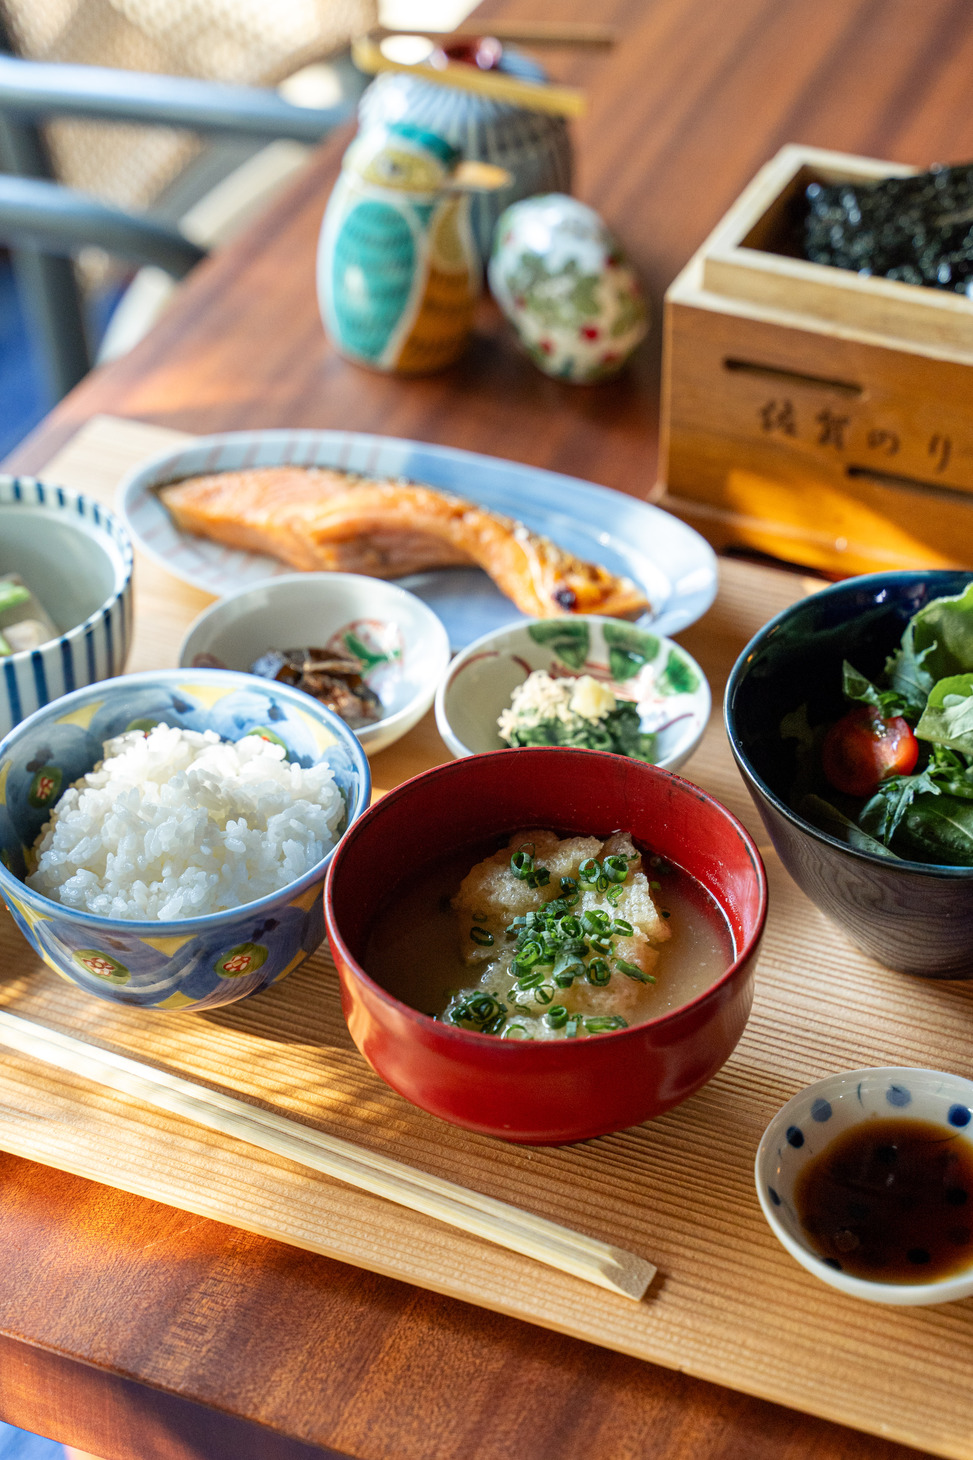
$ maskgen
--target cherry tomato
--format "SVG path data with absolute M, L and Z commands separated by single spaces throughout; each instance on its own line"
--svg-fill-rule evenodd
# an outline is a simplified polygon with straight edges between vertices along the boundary
M 891 777 L 911 774 L 918 759 L 918 744 L 908 723 L 901 717 L 884 718 L 876 707 L 860 703 L 829 728 L 822 743 L 822 768 L 829 783 L 837 790 L 856 797 L 872 796 L 881 782 Z

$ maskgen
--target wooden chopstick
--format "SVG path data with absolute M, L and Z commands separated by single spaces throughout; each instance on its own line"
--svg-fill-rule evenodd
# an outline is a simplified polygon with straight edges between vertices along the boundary
M 641 1299 L 657 1268 L 637 1256 L 524 1211 L 233 1097 L 23 1018 L 0 1009 L 0 1044 L 32 1057 L 291 1160 L 629 1298 Z
M 394 61 L 386 56 L 370 34 L 355 39 L 352 44 L 352 59 L 359 69 L 369 74 L 387 71 L 401 71 L 439 85 L 468 91 L 528 109 L 557 115 L 582 116 L 587 106 L 582 92 L 574 88 L 524 80 L 499 71 L 481 71 L 477 67 L 452 61 L 441 69 L 423 63 L 409 64 Z
M 616 44 L 616 32 L 613 27 L 596 24 L 554 21 L 516 22 L 486 20 L 479 24 L 463 24 L 448 32 L 409 28 L 405 31 L 380 27 L 369 33 L 378 40 L 401 34 L 418 35 L 443 44 L 474 37 L 488 36 L 504 42 L 539 45 L 595 47 L 608 48 Z

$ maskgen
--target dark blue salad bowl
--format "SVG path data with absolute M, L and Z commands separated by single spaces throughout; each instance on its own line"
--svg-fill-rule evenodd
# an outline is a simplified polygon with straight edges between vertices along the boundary
M 784 866 L 804 893 L 846 932 L 851 941 L 888 968 L 925 977 L 973 978 L 973 867 L 936 865 L 889 857 L 847 844 L 798 815 L 788 803 L 798 774 L 796 741 L 781 736 L 781 720 L 805 705 L 811 726 L 837 720 L 848 707 L 842 696 L 842 663 L 846 659 L 871 680 L 878 678 L 912 616 L 934 599 L 961 594 L 973 579 L 973 572 L 921 570 L 880 573 L 853 578 L 816 592 L 772 619 L 747 645 L 730 674 L 724 704 L 725 726 L 737 765 Z

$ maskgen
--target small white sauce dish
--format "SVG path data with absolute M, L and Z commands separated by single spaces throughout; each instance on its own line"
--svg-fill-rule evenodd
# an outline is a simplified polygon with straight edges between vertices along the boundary
M 0 575 L 17 574 L 56 627 L 58 633 L 44 644 L 0 657 L 0 740 L 25 717 L 65 694 L 121 674 L 128 654 L 132 636 L 132 546 L 124 526 L 105 507 L 72 491 L 29 478 L 0 474 Z
M 362 677 L 381 702 L 383 718 L 354 732 L 369 757 L 392 744 L 411 730 L 431 706 L 435 690 L 449 659 L 448 635 L 437 615 L 417 597 L 393 583 L 357 574 L 303 572 L 276 577 L 222 598 L 201 613 L 190 626 L 179 650 L 179 667 L 191 667 L 199 654 L 211 655 L 229 669 L 247 672 L 259 657 L 272 649 L 286 650 L 297 647 L 338 648 L 357 655 L 364 666 Z
M 571 615 L 564 618 L 520 621 L 490 633 L 473 642 L 452 661 L 435 695 L 436 728 L 455 758 L 508 748 L 498 733 L 498 716 L 509 707 L 513 692 L 534 671 L 543 670 L 556 679 L 588 675 L 606 685 L 618 698 L 637 702 L 644 731 L 656 734 L 654 763 L 672 771 L 683 765 L 698 745 L 711 714 L 711 691 L 698 663 L 677 643 L 626 621 L 591 615 Z
M 919 1121 L 941 1127 L 946 1141 L 963 1142 L 967 1156 L 973 1148 L 973 1081 L 951 1074 L 922 1068 L 880 1067 L 833 1074 L 803 1089 L 778 1111 L 763 1135 L 756 1155 L 755 1174 L 758 1199 L 769 1225 L 786 1250 L 813 1275 L 847 1295 L 882 1304 L 905 1306 L 930 1306 L 973 1296 L 973 1257 L 965 1268 L 941 1279 L 921 1280 L 922 1266 L 916 1265 L 916 1281 L 881 1281 L 856 1276 L 840 1269 L 837 1258 L 822 1256 L 810 1242 L 795 1204 L 795 1185 L 812 1160 L 849 1131 L 879 1120 Z M 962 1201 L 955 1209 L 956 1221 L 966 1226 L 973 1220 L 973 1194 L 959 1190 L 952 1195 Z

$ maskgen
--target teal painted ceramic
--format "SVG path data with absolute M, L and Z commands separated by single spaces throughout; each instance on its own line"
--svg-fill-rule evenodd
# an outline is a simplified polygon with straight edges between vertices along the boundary
M 533 111 L 477 93 L 429 81 L 413 74 L 392 71 L 378 75 L 365 91 L 358 108 L 362 131 L 390 122 L 408 122 L 439 135 L 462 152 L 464 158 L 498 165 L 510 173 L 511 183 L 496 192 L 477 192 L 470 200 L 472 229 L 480 257 L 487 262 L 497 218 L 512 202 L 542 193 L 571 191 L 573 152 L 566 118 Z M 505 44 L 498 70 L 526 81 L 543 82 L 547 73 L 530 57 Z
M 324 215 L 317 259 L 318 297 L 324 325 L 336 348 L 349 359 L 382 371 L 422 375 L 445 367 L 461 354 L 469 338 L 482 269 L 469 224 L 469 199 L 463 191 L 449 190 L 450 177 L 461 154 L 436 134 L 404 123 L 379 126 L 358 135 L 348 149 Z
M 195 1010 L 233 1003 L 283 978 L 320 945 L 324 935 L 321 889 L 331 853 L 301 878 L 276 893 L 237 909 L 181 921 L 121 921 L 76 911 L 37 893 L 24 882 L 29 851 L 61 792 L 103 758 L 103 742 L 127 730 L 162 723 L 194 731 L 215 730 L 224 740 L 236 741 L 251 733 L 268 733 L 286 747 L 288 759 L 306 766 L 328 761 L 346 803 L 345 831 L 368 806 L 370 787 L 368 761 L 355 736 L 338 717 L 299 691 L 247 675 L 218 670 L 179 669 L 120 677 L 67 695 L 24 720 L 0 744 L 0 894 L 28 943 L 52 969 L 82 989 L 103 999 L 145 1008 Z

